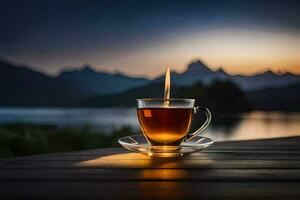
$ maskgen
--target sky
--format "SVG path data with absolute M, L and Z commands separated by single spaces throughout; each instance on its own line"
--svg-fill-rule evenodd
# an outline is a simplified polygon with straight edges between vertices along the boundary
M 23 64 L 30 65 L 32 69 L 55 75 L 64 69 L 79 68 L 86 64 L 91 64 L 96 71 L 119 72 L 134 76 L 144 76 L 152 78 L 164 72 L 167 67 L 179 72 L 184 71 L 188 63 L 196 59 L 202 59 L 213 71 L 221 68 L 230 74 L 254 74 L 269 70 L 276 72 L 290 72 L 300 74 L 300 1 L 290 1 L 286 0 L 276 1 L 251 0 L 247 1 L 240 0 L 214 1 L 168 1 L 164 0 L 158 1 L 135 1 L 51 0 L 28 0 L 24 1 L 8 0 L 0 0 L 0 58 Z

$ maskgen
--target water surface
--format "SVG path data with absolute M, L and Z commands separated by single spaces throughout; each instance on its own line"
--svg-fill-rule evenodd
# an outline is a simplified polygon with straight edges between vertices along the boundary
M 132 108 L 0 108 L 0 124 L 21 123 L 40 124 L 55 125 L 61 127 L 82 127 L 87 125 L 95 129 L 108 132 L 123 126 L 131 126 L 134 130 L 139 131 L 138 121 L 136 117 L 136 110 Z M 283 137 L 296 136 L 300 136 L 300 113 L 265 112 L 260 111 L 256 111 L 240 115 L 228 115 L 218 116 L 219 121 L 226 121 L 230 123 L 213 123 L 202 135 L 210 137 L 217 141 L 234 140 L 242 140 Z

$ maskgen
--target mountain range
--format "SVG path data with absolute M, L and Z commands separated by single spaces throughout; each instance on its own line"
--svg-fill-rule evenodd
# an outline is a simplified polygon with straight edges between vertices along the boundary
M 17 66 L 0 60 L 0 106 L 43 106 L 49 104 L 54 106 L 67 105 L 72 105 L 73 102 L 89 95 L 79 84 L 73 83 L 57 78 L 50 77 L 44 74 L 34 71 L 22 66 Z
M 184 72 L 180 73 L 173 72 L 171 75 L 172 79 L 172 83 L 174 83 L 178 85 L 182 85 L 187 86 L 191 85 L 198 81 L 200 81 L 205 84 L 208 84 L 217 79 L 220 80 L 229 80 L 235 83 L 244 91 L 251 91 L 256 90 L 273 87 L 278 87 L 290 85 L 295 83 L 300 82 L 300 76 L 288 73 L 280 74 L 276 74 L 271 71 L 266 71 L 262 73 L 250 76 L 240 75 L 231 75 L 220 69 L 216 71 L 212 71 L 206 64 L 199 60 L 198 60 L 189 64 L 187 68 Z M 158 77 L 155 81 L 161 81 L 165 78 L 163 74 L 162 76 Z
M 113 105 L 113 101 L 111 97 L 117 97 L 121 98 L 123 94 L 131 94 L 125 98 L 133 97 L 131 92 L 127 93 L 127 91 L 132 91 L 140 97 L 144 97 L 150 93 L 152 97 L 164 95 L 158 91 L 164 79 L 164 75 L 152 80 L 144 78 L 128 76 L 120 73 L 111 74 L 111 73 L 95 71 L 91 66 L 87 65 L 75 70 L 62 71 L 58 76 L 54 77 L 35 71 L 26 66 L 21 66 L 4 61 L 0 61 L 0 106 L 73 106 L 82 105 L 82 102 L 90 102 L 91 99 L 96 98 L 106 99 L 110 101 L 109 105 Z M 205 85 L 209 85 L 216 80 L 229 80 L 234 83 L 256 102 L 262 102 L 264 105 L 273 93 L 275 95 L 286 87 L 288 87 L 289 97 L 299 95 L 294 92 L 300 85 L 300 76 L 287 73 L 283 74 L 276 74 L 270 71 L 251 76 L 235 75 L 231 75 L 220 69 L 216 71 L 211 70 L 207 65 L 199 60 L 189 64 L 184 72 L 180 73 L 172 72 L 171 76 L 172 88 L 179 87 L 189 87 L 195 84 L 199 81 Z M 269 95 L 266 98 L 267 90 Z M 276 89 L 272 89 L 269 93 L 271 87 Z M 133 91 L 139 91 L 137 94 Z
M 103 72 L 96 72 L 90 65 L 85 65 L 78 70 L 64 71 L 58 75 L 57 79 L 67 81 L 78 84 L 91 94 L 100 95 L 105 95 L 114 94 L 125 91 L 132 88 L 142 86 L 146 84 L 149 80 L 142 78 L 131 77 L 124 75 L 120 73 L 111 74 Z

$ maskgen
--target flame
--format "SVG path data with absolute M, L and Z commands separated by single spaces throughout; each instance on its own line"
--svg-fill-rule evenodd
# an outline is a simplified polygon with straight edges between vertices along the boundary
M 171 85 L 170 80 L 170 69 L 169 66 L 166 70 L 165 79 L 165 86 L 164 95 L 164 99 L 170 99 L 170 83 Z M 164 101 L 164 106 L 167 107 L 169 106 L 169 101 Z

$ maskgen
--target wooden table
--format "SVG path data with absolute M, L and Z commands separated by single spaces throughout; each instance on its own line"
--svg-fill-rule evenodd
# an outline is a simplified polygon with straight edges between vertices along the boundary
M 300 199 L 300 137 L 264 140 L 216 143 L 205 151 L 178 159 L 152 159 L 142 155 L 131 153 L 124 149 L 120 148 L 99 149 L 84 151 L 12 158 L 0 160 L 0 199 L 21 197 L 29 199 L 39 198 L 56 199 L 170 199 L 289 199 Z

